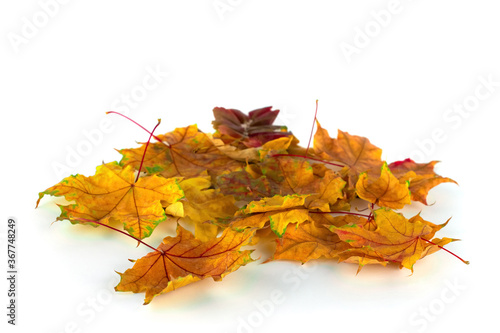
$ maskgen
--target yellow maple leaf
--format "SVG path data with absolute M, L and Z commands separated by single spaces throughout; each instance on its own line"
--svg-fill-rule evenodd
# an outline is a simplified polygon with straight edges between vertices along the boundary
M 386 163 L 382 165 L 380 176 L 377 178 L 366 173 L 361 174 L 356 184 L 356 192 L 359 197 L 367 201 L 380 206 L 396 209 L 402 208 L 407 204 L 411 204 L 410 190 L 408 189 L 409 185 L 407 182 L 401 184 L 397 178 L 393 176 Z
M 79 223 L 77 218 L 96 220 L 107 225 L 113 221 L 120 221 L 129 234 L 136 238 L 140 239 L 150 236 L 157 224 L 166 219 L 163 204 L 167 205 L 175 202 L 185 196 L 176 178 L 165 178 L 154 175 L 139 178 L 136 183 L 134 170 L 130 166 L 123 168 L 115 162 L 98 166 L 95 175 L 89 177 L 78 175 L 67 177 L 57 184 L 40 193 L 37 206 L 44 195 L 63 196 L 69 201 L 75 201 L 75 203 L 61 207 L 61 214 L 59 220 L 67 219 L 74 223 Z

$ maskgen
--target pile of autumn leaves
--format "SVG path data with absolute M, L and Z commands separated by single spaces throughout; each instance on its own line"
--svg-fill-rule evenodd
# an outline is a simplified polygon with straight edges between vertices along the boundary
M 446 223 L 437 226 L 417 215 L 409 219 L 394 211 L 416 200 L 425 204 L 428 190 L 441 183 L 455 181 L 436 175 L 433 170 L 436 161 L 425 164 L 416 163 L 409 159 L 388 164 L 381 160 L 381 150 L 364 138 L 339 131 L 336 140 L 318 123 L 312 147 L 308 149 L 299 146 L 296 138 L 284 128 L 273 124 L 278 112 L 269 107 L 252 111 L 247 115 L 235 109 L 214 108 L 216 133 L 210 134 L 202 132 L 194 125 L 176 129 L 171 133 L 155 136 L 145 152 L 146 144 L 138 148 L 120 150 L 122 161 L 99 165 L 94 176 L 73 175 L 40 193 L 38 203 L 44 195 L 64 196 L 70 205 L 60 205 L 61 213 L 57 220 L 68 220 L 72 223 L 98 225 L 90 221 L 121 228 L 138 240 L 148 238 L 159 223 L 177 223 L 177 237 L 166 237 L 156 250 L 135 261 L 133 267 L 121 274 L 121 280 L 115 289 L 119 291 L 145 292 L 145 304 L 149 303 L 155 296 L 208 277 L 218 280 L 251 261 L 251 250 L 240 249 L 256 247 L 261 242 L 274 238 L 276 246 L 274 254 L 267 261 L 283 259 L 304 262 L 314 259 L 323 258 L 364 265 L 394 263 L 412 270 L 416 261 L 455 239 L 433 237 Z M 135 179 L 144 156 L 140 177 Z

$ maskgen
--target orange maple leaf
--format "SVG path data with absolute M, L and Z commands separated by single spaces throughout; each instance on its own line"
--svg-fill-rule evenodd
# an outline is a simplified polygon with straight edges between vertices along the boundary
M 375 231 L 367 230 L 361 226 L 356 224 L 352 224 L 341 227 L 331 226 L 328 228 L 336 233 L 340 238 L 356 249 L 356 257 L 362 252 L 371 258 L 377 257 L 383 260 L 400 263 L 400 267 L 404 267 L 413 271 L 413 266 L 416 261 L 421 258 L 427 248 L 433 246 L 426 241 L 432 238 L 436 232 L 440 227 L 423 220 L 419 217 L 408 220 L 401 214 L 395 213 L 394 211 L 381 208 L 374 211 L 374 217 L 377 227 Z
M 325 227 L 312 222 L 307 222 L 296 225 L 296 227 L 288 227 L 282 239 L 276 239 L 276 249 L 273 257 L 264 262 L 269 262 L 273 260 L 296 260 L 304 263 L 310 260 L 319 258 L 330 259 L 337 257 L 340 252 L 351 247 L 344 242 L 334 233 Z
M 244 163 L 234 160 L 222 152 L 215 146 L 207 135 L 199 131 L 196 125 L 192 125 L 184 128 L 178 128 L 171 132 L 164 135 L 154 136 L 162 142 L 151 143 L 145 153 L 146 144 L 134 149 L 123 149 L 119 151 L 123 156 L 120 164 L 126 166 L 130 165 L 137 169 L 139 168 L 141 161 L 144 155 L 144 166 L 147 172 L 152 174 L 158 173 L 167 178 L 179 176 L 188 177 L 194 177 L 200 175 L 207 170 L 211 176 L 217 175 L 237 170 L 244 166 Z
M 410 159 L 391 163 L 388 167 L 394 175 L 396 177 L 402 182 L 409 181 L 409 188 L 411 192 L 411 200 L 421 202 L 427 205 L 427 194 L 432 188 L 442 183 L 451 182 L 457 184 L 455 180 L 445 177 L 441 177 L 434 172 L 434 167 L 439 161 L 432 161 L 428 163 L 416 163 Z
M 351 135 L 338 129 L 338 134 L 337 139 L 331 138 L 327 130 L 322 128 L 317 120 L 317 130 L 314 136 L 314 151 L 316 155 L 328 161 L 337 161 L 343 163 L 349 168 L 348 173 L 350 182 L 348 186 L 354 186 L 360 173 L 373 169 L 378 168 L 382 166 L 381 156 L 382 150 L 370 143 L 369 139 L 359 136 Z
M 171 291 L 181 286 L 210 277 L 219 282 L 225 276 L 253 260 L 250 255 L 252 250 L 239 251 L 242 246 L 249 244 L 254 233 L 250 228 L 240 233 L 227 228 L 220 237 L 207 242 L 203 242 L 197 239 L 188 231 L 178 224 L 176 237 L 166 237 L 156 250 L 136 261 L 133 267 L 120 274 L 121 280 L 115 288 L 116 291 L 128 291 L 136 293 L 145 292 L 145 304 L 149 303 L 157 295 Z

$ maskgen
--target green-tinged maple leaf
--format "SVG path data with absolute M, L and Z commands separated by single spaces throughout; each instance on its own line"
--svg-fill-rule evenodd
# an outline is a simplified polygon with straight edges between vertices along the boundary
M 359 197 L 367 201 L 379 206 L 397 209 L 403 208 L 407 204 L 411 204 L 410 192 L 408 188 L 409 184 L 408 182 L 401 184 L 397 178 L 393 175 L 385 162 L 382 166 L 380 176 L 376 178 L 374 175 L 369 175 L 366 173 L 361 173 L 356 184 L 356 192 Z
M 287 130 L 285 126 L 278 126 L 273 124 L 280 110 L 272 110 L 272 107 L 266 107 L 256 110 L 250 111 L 248 115 L 236 109 L 227 109 L 216 106 L 213 110 L 215 119 L 212 123 L 215 129 L 221 133 L 236 139 L 240 139 L 242 143 L 249 147 L 258 147 L 269 141 L 282 137 L 292 135 Z
M 394 175 L 396 177 L 402 182 L 409 181 L 409 188 L 411 192 L 411 199 L 414 201 L 418 201 L 427 205 L 427 194 L 432 188 L 442 183 L 451 182 L 457 184 L 455 181 L 449 178 L 439 176 L 434 171 L 434 167 L 439 161 L 432 161 L 428 163 L 416 163 L 410 159 L 406 159 L 404 160 L 391 163 L 388 167 Z
M 329 226 L 330 229 L 339 235 L 340 239 L 346 242 L 356 249 L 356 257 L 360 253 L 364 253 L 371 258 L 378 258 L 384 261 L 390 261 L 400 263 L 400 266 L 407 268 L 413 271 L 413 265 L 431 245 L 423 239 L 428 240 L 434 236 L 439 227 L 432 224 L 419 218 L 415 218 L 409 221 L 403 215 L 382 208 L 374 211 L 374 218 L 377 226 L 376 230 L 367 230 L 361 226 L 356 224 L 341 227 Z
M 364 137 L 351 135 L 348 133 L 339 130 L 337 140 L 330 137 L 328 131 L 320 126 L 319 122 L 317 122 L 317 130 L 314 137 L 314 152 L 321 158 L 328 161 L 336 161 L 340 162 L 348 167 L 349 183 L 349 187 L 354 187 L 360 173 L 368 171 L 372 169 L 376 169 L 382 166 L 381 156 L 382 150 L 370 143 L 368 139 Z
M 294 209 L 292 210 L 286 211 L 275 214 L 270 215 L 269 218 L 271 230 L 273 230 L 281 238 L 287 229 L 287 226 L 291 223 L 295 223 L 299 224 L 306 221 L 310 220 L 309 214 L 307 209 Z
M 254 231 L 248 230 L 237 232 L 230 229 L 225 229 L 222 235 L 218 238 L 205 242 L 198 240 L 189 232 L 179 225 L 176 237 L 166 237 L 156 251 L 151 252 L 142 258 L 137 260 L 132 268 L 120 273 L 121 281 L 115 288 L 116 291 L 127 291 L 137 293 L 145 292 L 145 304 L 149 304 L 155 296 L 171 291 L 179 287 L 211 276 L 215 281 L 219 281 L 225 276 L 252 261 L 251 250 L 240 251 L 241 247 L 247 245 L 250 241 Z
M 299 195 L 295 194 L 293 195 L 285 195 L 287 196 L 276 195 L 270 198 L 264 198 L 258 201 L 253 201 L 246 205 L 241 211 L 242 214 L 247 214 L 273 211 L 293 208 L 300 207 L 304 205 L 305 201 L 309 195 Z
M 126 166 L 130 165 L 138 169 L 144 154 L 144 167 L 147 172 L 151 174 L 159 174 L 167 178 L 180 176 L 185 177 L 195 177 L 200 175 L 207 171 L 214 176 L 229 172 L 238 170 L 244 167 L 244 163 L 234 160 L 219 150 L 205 134 L 199 131 L 196 125 L 176 129 L 172 132 L 157 137 L 162 142 L 151 143 L 145 152 L 146 144 L 138 148 L 130 149 L 123 149 L 119 151 L 123 156 L 120 164 Z
M 231 222 L 230 227 L 236 230 L 241 230 L 247 228 L 263 228 L 268 221 L 271 228 L 276 235 L 282 237 L 290 223 L 301 223 L 311 219 L 308 213 L 309 211 L 303 206 L 308 196 L 309 195 L 292 195 L 282 196 L 276 195 L 270 198 L 265 198 L 259 201 L 253 201 L 243 208 L 236 214 L 237 218 Z M 249 214 L 255 214 L 249 216 Z
M 320 180 L 316 182 L 320 183 L 318 185 L 317 195 L 311 195 L 311 199 L 307 206 L 310 209 L 318 209 L 324 212 L 331 211 L 333 206 L 339 203 L 339 200 L 345 197 L 343 190 L 346 184 L 346 182 L 337 174 L 331 170 L 326 170 L 324 177 Z M 346 206 L 338 205 L 344 209 L 346 209 Z M 351 207 L 347 204 L 348 209 Z
M 59 220 L 67 219 L 74 223 L 79 223 L 76 218 L 81 218 L 100 221 L 105 224 L 115 221 L 121 222 L 130 235 L 140 239 L 150 236 L 157 224 L 166 218 L 163 206 L 176 202 L 184 196 L 177 179 L 159 177 L 155 175 L 143 177 L 134 182 L 135 176 L 134 170 L 130 167 L 122 168 L 118 163 L 114 162 L 98 166 L 95 175 L 89 177 L 78 175 L 65 178 L 59 183 L 40 193 L 37 206 L 44 195 L 63 196 L 69 201 L 74 201 L 76 203 L 60 207 L 62 211 Z
M 232 217 L 238 209 L 235 205 L 235 200 L 233 196 L 228 196 L 223 194 L 217 189 L 210 189 L 211 183 L 209 175 L 202 177 L 195 177 L 182 180 L 179 184 L 184 193 L 184 198 L 170 205 L 165 208 L 166 213 L 173 216 L 182 217 L 189 217 L 191 221 L 195 223 L 195 236 L 201 240 L 206 241 L 217 236 L 218 229 L 217 225 L 205 222 L 214 221 L 219 218 L 225 218 Z

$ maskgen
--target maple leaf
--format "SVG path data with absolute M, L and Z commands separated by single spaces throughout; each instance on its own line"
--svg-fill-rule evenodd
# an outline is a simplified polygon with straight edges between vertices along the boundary
M 451 182 L 457 184 L 453 179 L 439 176 L 434 171 L 434 167 L 439 161 L 432 161 L 428 163 L 416 163 L 410 159 L 406 159 L 404 160 L 391 163 L 388 167 L 392 172 L 401 182 L 408 181 L 410 182 L 409 188 L 411 192 L 411 199 L 427 205 L 427 200 L 426 200 L 428 192 L 434 187 L 442 183 Z
M 365 249 L 361 251 L 356 248 L 351 247 L 348 242 L 342 242 L 341 244 L 335 243 L 330 255 L 333 258 L 338 258 L 339 262 L 351 263 L 358 264 L 358 269 L 356 274 L 358 274 L 363 267 L 367 264 L 380 264 L 384 266 L 387 264 L 387 261 L 377 256 L 372 256 L 368 254 L 369 250 Z M 326 228 L 330 229 L 331 226 L 341 227 L 348 225 L 357 225 L 361 227 L 365 230 L 376 230 L 376 225 L 373 219 L 368 220 L 367 218 L 361 216 L 351 215 L 332 216 L 324 214 L 313 214 L 313 218 L 317 225 L 322 225 Z M 327 233 L 325 236 L 328 237 Z
M 310 260 L 319 258 L 330 259 L 337 257 L 339 252 L 351 247 L 344 242 L 334 233 L 325 227 L 319 226 L 313 222 L 305 222 L 297 225 L 295 228 L 288 227 L 282 239 L 276 239 L 277 246 L 273 257 L 264 262 L 269 262 L 273 260 L 296 260 L 304 263 Z
M 243 149 L 240 147 L 233 145 L 234 142 L 227 144 L 222 140 L 220 138 L 216 137 L 210 133 L 205 133 L 206 135 L 211 141 L 218 150 L 230 158 L 236 160 L 248 163 L 249 162 L 259 162 L 259 148 L 254 147 Z
M 166 178 L 179 176 L 188 177 L 196 177 L 208 170 L 209 174 L 213 175 L 217 175 L 237 170 L 242 168 L 244 164 L 229 157 L 218 149 L 212 142 L 207 135 L 199 131 L 196 125 L 176 129 L 172 132 L 163 135 L 155 136 L 162 142 L 151 143 L 145 153 L 146 143 L 139 148 L 129 149 L 123 149 L 119 151 L 123 156 L 120 162 L 124 167 L 130 165 L 137 169 L 139 168 L 141 161 L 144 155 L 144 166 L 147 172 L 151 174 L 159 173 Z
M 348 168 L 349 181 L 349 186 L 354 186 L 357 180 L 358 174 L 373 169 L 378 168 L 382 166 L 381 156 L 382 150 L 370 143 L 368 139 L 364 137 L 351 135 L 338 129 L 338 135 L 337 139 L 331 138 L 327 130 L 322 128 L 317 120 L 317 130 L 314 136 L 314 150 L 315 154 L 328 161 L 337 161 L 345 164 Z
M 134 237 L 140 239 L 150 236 L 157 224 L 167 218 L 163 208 L 163 204 L 171 204 L 182 198 L 184 194 L 178 183 L 178 179 L 172 178 L 168 179 L 154 175 L 139 178 L 137 182 L 134 182 L 135 178 L 134 170 L 130 167 L 123 168 L 115 162 L 97 166 L 95 175 L 88 177 L 80 175 L 76 175 L 65 178 L 59 183 L 40 193 L 37 206 L 44 195 L 63 196 L 69 201 L 75 200 L 75 204 L 60 207 L 62 212 L 58 220 L 70 219 L 72 223 L 80 223 L 74 218 L 82 218 L 100 221 L 105 224 L 115 221 L 123 223 L 125 229 Z
M 314 182 L 316 177 L 310 164 L 304 160 L 299 160 L 289 157 L 280 157 L 273 159 L 269 159 L 259 165 L 262 173 L 269 180 L 274 191 L 274 193 L 283 195 L 290 194 L 304 194 L 314 192 L 315 188 Z
M 272 110 L 272 107 L 266 107 L 250 111 L 248 115 L 236 109 L 227 109 L 216 106 L 213 110 L 215 119 L 212 123 L 215 129 L 221 133 L 233 138 L 240 139 L 242 143 L 249 147 L 258 147 L 269 141 L 282 137 L 292 135 L 287 131 L 286 126 L 282 126 L 272 125 L 279 113 L 279 110 Z
M 257 200 L 263 197 L 269 197 L 274 195 L 276 191 L 271 188 L 271 185 L 265 176 L 259 176 L 258 178 L 254 178 L 250 173 L 244 170 L 241 170 L 218 176 L 213 183 L 220 191 L 226 195 L 233 195 L 236 200 L 250 201 Z
M 432 244 L 425 249 L 424 250 L 421 255 L 421 258 L 436 252 L 444 248 L 442 247 L 454 241 L 458 241 L 458 239 L 454 239 L 445 237 L 442 238 L 436 238 L 432 239 Z M 469 262 L 465 261 L 460 258 L 458 258 L 464 262 L 464 263 L 469 264 Z
M 337 255 L 339 259 L 339 262 L 351 263 L 359 265 L 356 274 L 357 275 L 365 265 L 370 264 L 379 264 L 383 266 L 386 266 L 388 262 L 374 253 L 374 255 L 370 255 L 370 251 L 366 249 L 362 250 L 355 248 L 351 248 L 345 250 Z
M 245 214 L 265 212 L 287 209 L 292 208 L 299 207 L 304 205 L 306 198 L 310 195 L 302 195 L 295 194 L 283 196 L 278 195 L 268 198 L 264 198 L 258 201 L 253 201 L 246 205 L 241 211 L 241 213 Z
M 290 223 L 301 223 L 310 219 L 309 212 L 304 206 L 305 201 L 309 195 L 290 195 L 284 196 L 276 195 L 270 198 L 264 198 L 258 201 L 253 201 L 236 213 L 237 218 L 231 222 L 230 227 L 236 230 L 242 230 L 246 228 L 263 228 L 267 221 L 270 223 L 270 227 L 277 236 L 282 237 Z M 238 217 L 249 214 L 256 214 L 250 216 Z
M 237 200 L 244 200 L 248 201 L 257 200 L 264 197 L 271 197 L 276 194 L 281 195 L 291 194 L 295 193 L 292 189 L 280 187 L 276 182 L 276 178 L 283 180 L 282 176 L 276 174 L 275 170 L 279 169 L 278 162 L 274 159 L 267 158 L 275 151 L 285 152 L 296 140 L 293 136 L 279 138 L 265 143 L 260 149 L 256 150 L 257 160 L 250 158 L 246 160 L 247 164 L 246 167 L 240 170 L 220 175 L 214 181 L 214 185 L 221 189 L 222 192 L 227 195 L 234 195 Z M 250 159 L 257 163 L 248 164 Z M 269 164 L 273 165 L 271 167 L 267 166 Z M 253 147 L 245 150 L 254 149 Z M 309 175 L 302 175 L 306 177 Z
M 210 189 L 211 185 L 210 176 L 196 177 L 182 180 L 179 184 L 184 193 L 185 197 L 165 208 L 165 213 L 179 217 L 188 217 L 195 223 L 195 236 L 199 239 L 205 241 L 216 237 L 218 230 L 217 225 L 205 222 L 214 221 L 219 218 L 223 218 L 232 217 L 238 209 L 235 205 L 235 200 L 233 196 L 227 196 L 223 194 L 217 189 Z
M 362 227 L 366 230 L 376 230 L 376 225 L 372 219 L 368 220 L 368 219 L 362 216 L 350 215 L 330 216 L 326 215 L 327 219 L 320 221 L 317 219 L 320 217 L 315 217 L 315 220 L 323 225 L 328 226 L 333 226 L 342 227 L 346 225 L 356 225 Z M 320 215 L 324 218 L 326 216 Z
M 343 190 L 346 183 L 335 171 L 327 169 L 321 172 L 321 176 L 315 173 L 313 166 L 307 161 L 285 156 L 281 156 L 274 158 L 268 158 L 259 164 L 261 173 L 267 178 L 269 186 L 269 191 L 271 195 L 307 194 L 311 194 L 310 202 L 306 206 L 310 209 L 319 209 L 323 211 L 330 211 L 330 205 L 334 205 L 338 200 L 344 198 Z
M 339 200 L 345 197 L 343 190 L 346 184 L 346 183 L 341 177 L 331 170 L 327 170 L 324 175 L 319 182 L 318 188 L 317 195 L 311 195 L 312 200 L 307 204 L 307 207 L 312 210 L 313 209 L 318 209 L 324 212 L 327 212 L 335 209 L 334 207 L 337 205 L 343 209 L 350 210 L 350 205 L 343 205 Z
M 158 295 L 199 280 L 211 277 L 216 281 L 220 281 L 223 277 L 254 260 L 250 256 L 252 250 L 239 251 L 241 247 L 246 245 L 251 241 L 254 231 L 249 229 L 242 232 L 237 232 L 226 228 L 220 237 L 206 242 L 199 240 L 178 224 L 176 237 L 166 237 L 158 247 L 156 251 L 151 252 L 135 262 L 132 268 L 127 270 L 123 273 L 119 273 L 121 280 L 115 288 L 116 291 L 127 291 L 137 293 L 145 292 L 145 304 L 150 303 L 153 298 Z
M 359 178 L 356 184 L 356 192 L 359 197 L 367 201 L 380 206 L 396 209 L 402 208 L 407 204 L 411 204 L 410 192 L 408 188 L 409 186 L 409 182 L 400 183 L 398 179 L 393 175 L 385 162 L 382 166 L 380 175 L 377 179 L 371 175 L 369 175 L 365 172 L 360 174 Z
M 404 267 L 413 271 L 413 265 L 431 245 L 423 239 L 429 240 L 441 228 L 419 218 L 407 220 L 404 216 L 393 211 L 381 208 L 374 211 L 374 217 L 377 227 L 374 231 L 366 230 L 361 226 L 356 224 L 348 225 L 342 227 L 330 226 L 329 229 L 338 234 L 340 238 L 356 249 L 356 256 L 362 253 L 371 258 L 378 258 L 382 260 L 396 262 L 400 263 L 400 267 Z M 344 254 L 350 255 L 348 251 Z

